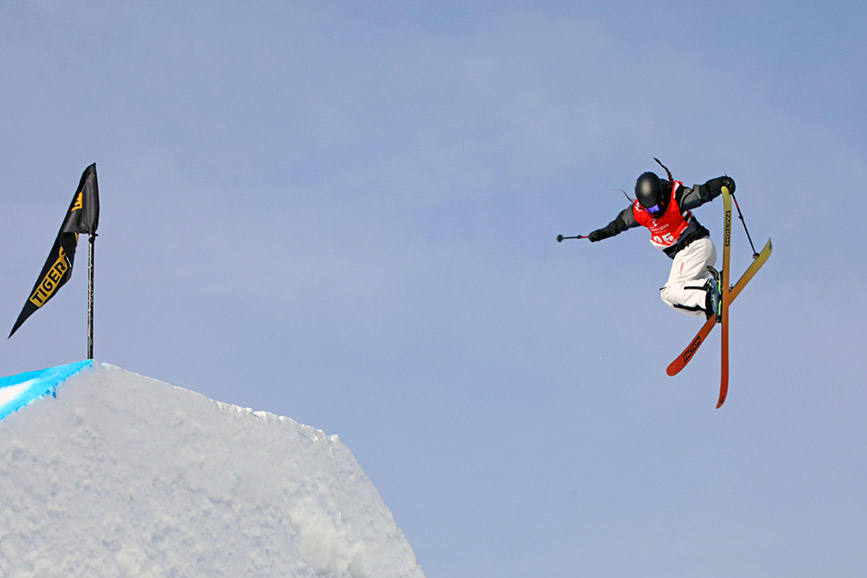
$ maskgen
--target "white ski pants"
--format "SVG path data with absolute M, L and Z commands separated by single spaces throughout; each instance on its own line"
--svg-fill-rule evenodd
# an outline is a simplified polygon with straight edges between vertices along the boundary
M 716 250 L 712 241 L 708 236 L 694 241 L 675 255 L 668 280 L 660 292 L 662 300 L 671 307 L 688 315 L 701 318 L 706 318 L 706 294 L 705 283 L 709 275 L 706 267 L 715 265 L 716 259 Z

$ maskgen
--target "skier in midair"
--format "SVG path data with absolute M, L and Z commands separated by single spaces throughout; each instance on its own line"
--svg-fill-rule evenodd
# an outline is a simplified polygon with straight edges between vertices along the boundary
M 674 180 L 666 167 L 667 181 L 652 172 L 646 172 L 638 177 L 635 187 L 636 200 L 605 227 L 595 230 L 588 235 L 590 241 L 595 242 L 611 237 L 631 228 L 643 226 L 650 230 L 650 243 L 673 259 L 668 280 L 660 291 L 661 299 L 671 307 L 688 315 L 703 318 L 720 315 L 720 285 L 708 272 L 716 260 L 716 249 L 707 230 L 692 215 L 691 210 L 720 196 L 724 185 L 733 193 L 735 189 L 734 180 L 727 176 L 721 176 L 690 188 Z

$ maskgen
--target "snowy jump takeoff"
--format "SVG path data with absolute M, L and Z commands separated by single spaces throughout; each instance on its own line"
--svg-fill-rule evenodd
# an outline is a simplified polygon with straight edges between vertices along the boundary
M 588 234 L 569 237 L 558 236 L 557 240 L 586 238 L 595 242 L 617 235 L 629 229 L 643 226 L 649 230 L 651 244 L 673 259 L 667 283 L 660 290 L 661 299 L 672 308 L 688 315 L 705 319 L 705 324 L 683 352 L 667 369 L 669 375 L 676 375 L 690 360 L 716 324 L 722 326 L 722 362 L 720 395 L 717 408 L 725 402 L 728 382 L 728 306 L 767 260 L 772 250 L 771 240 L 758 254 L 753 247 L 753 262 L 733 287 L 729 285 L 732 202 L 734 198 L 735 182 L 731 177 L 721 176 L 690 188 L 675 180 L 668 169 L 657 159 L 653 159 L 666 170 L 667 180 L 650 171 L 638 176 L 635 186 L 635 200 L 607 225 Z M 708 230 L 692 215 L 692 210 L 721 196 L 724 202 L 724 237 L 722 270 L 718 272 L 714 267 L 718 253 Z M 744 217 L 737 208 L 741 221 Z

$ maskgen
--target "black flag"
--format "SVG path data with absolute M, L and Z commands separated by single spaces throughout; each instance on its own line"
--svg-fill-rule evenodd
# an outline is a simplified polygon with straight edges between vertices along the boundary
M 79 233 L 84 233 L 94 236 L 98 227 L 99 213 L 99 204 L 96 165 L 92 163 L 84 172 L 48 258 L 27 301 L 24 306 L 9 336 L 10 338 L 27 318 L 46 303 L 71 277 Z

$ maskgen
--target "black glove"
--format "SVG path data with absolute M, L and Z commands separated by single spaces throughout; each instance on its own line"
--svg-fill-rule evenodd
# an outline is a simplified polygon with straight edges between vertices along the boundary
M 604 229 L 600 229 L 591 232 L 588 237 L 591 242 L 596 242 L 604 239 L 610 236 Z
M 721 179 L 721 185 L 728 188 L 730 194 L 735 193 L 735 183 L 732 178 L 724 175 Z

